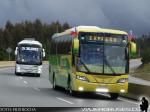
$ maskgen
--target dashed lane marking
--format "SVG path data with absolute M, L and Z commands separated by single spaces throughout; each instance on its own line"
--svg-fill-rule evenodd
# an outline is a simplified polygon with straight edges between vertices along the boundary
M 22 81 L 26 84 L 28 84 L 28 82 L 26 81 Z
M 56 98 L 62 101 L 70 104 L 75 104 L 71 102 L 61 98 L 57 97 Z
M 21 76 L 18 78 L 23 79 L 23 77 Z

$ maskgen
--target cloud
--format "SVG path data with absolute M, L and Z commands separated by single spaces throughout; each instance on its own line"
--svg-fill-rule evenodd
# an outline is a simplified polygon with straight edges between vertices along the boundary
M 149 4 L 150 6 L 150 1 L 148 0 L 123 0 L 125 1 L 117 0 L 112 0 L 112 2 L 107 2 L 107 3 L 103 1 L 101 6 L 101 10 L 103 10 L 103 13 L 109 18 L 111 25 L 112 26 L 117 28 L 118 27 L 125 30 L 130 31 L 128 30 L 133 30 L 138 33 L 143 33 L 150 32 L 149 30 L 150 26 L 149 19 L 150 21 L 150 16 L 149 11 L 150 9 Z
M 50 23 L 54 21 L 58 20 L 62 22 L 67 22 L 71 24 L 72 26 L 83 25 L 94 25 L 107 28 L 112 28 L 121 29 L 127 31 L 132 30 L 138 34 L 147 33 L 149 33 L 150 25 L 150 12 L 149 14 L 150 8 L 150 1 L 148 0 L 96 0 L 0 0 L 0 27 L 4 26 L 7 20 L 9 20 L 15 23 L 24 20 L 34 20 L 37 18 L 41 19 L 43 22 Z

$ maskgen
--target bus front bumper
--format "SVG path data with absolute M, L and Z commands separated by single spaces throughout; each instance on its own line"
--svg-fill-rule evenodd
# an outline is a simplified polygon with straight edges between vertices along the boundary
M 82 92 L 91 92 L 106 93 L 127 93 L 128 91 L 128 82 L 122 83 L 116 83 L 110 84 L 106 83 L 108 84 L 100 83 L 95 83 L 83 81 L 76 79 L 75 79 L 73 83 L 73 88 L 71 88 L 75 91 Z
M 37 74 L 35 73 L 41 74 L 42 72 L 42 66 L 40 65 L 41 66 L 33 65 L 26 65 L 16 64 L 16 72 L 19 73 L 33 73 Z

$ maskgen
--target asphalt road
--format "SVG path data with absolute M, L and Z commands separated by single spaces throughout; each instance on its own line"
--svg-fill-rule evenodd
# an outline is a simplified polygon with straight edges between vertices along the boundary
M 139 108 L 139 102 L 129 99 L 127 99 L 119 97 L 119 99 L 115 101 L 110 99 L 108 95 L 94 94 L 83 94 L 80 96 L 74 97 L 68 94 L 68 92 L 62 89 L 61 89 L 57 91 L 52 89 L 52 86 L 48 79 L 48 66 L 44 64 L 43 73 L 40 77 L 16 76 L 14 73 L 14 67 L 2 68 L 0 70 L 0 106 L 3 107 L 14 107 L 18 106 L 25 107 L 101 107 L 114 108 L 112 107 L 119 108 Z
M 130 69 L 134 69 L 133 70 L 139 67 L 142 63 L 140 58 L 136 59 L 134 59 L 130 60 Z

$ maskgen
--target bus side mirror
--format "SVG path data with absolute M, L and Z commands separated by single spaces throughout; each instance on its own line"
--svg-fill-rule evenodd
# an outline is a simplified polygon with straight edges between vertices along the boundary
M 43 59 L 45 56 L 45 50 L 43 48 Z
M 130 51 L 131 55 L 132 55 L 136 54 L 137 50 L 136 43 L 134 42 L 130 42 Z
M 16 47 L 15 51 L 15 55 L 17 55 L 17 53 L 18 47 Z
M 78 38 L 74 38 L 73 43 L 73 54 L 78 55 L 79 53 L 79 42 Z

